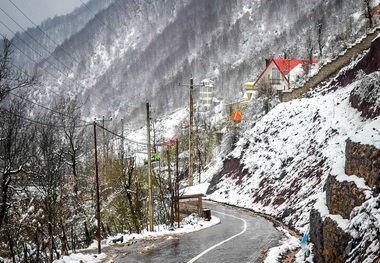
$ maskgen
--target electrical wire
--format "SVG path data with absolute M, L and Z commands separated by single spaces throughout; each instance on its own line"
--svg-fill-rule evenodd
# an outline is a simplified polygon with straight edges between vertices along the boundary
M 70 116 L 65 114 L 51 109 L 45 106 L 41 105 L 26 98 L 18 95 L 12 92 L 9 92 L 9 94 L 10 94 L 21 99 L 38 106 L 52 112 L 60 115 L 71 119 L 76 120 L 74 117 Z M 10 63 L 11 65 L 16 68 L 21 72 L 22 71 L 19 67 L 15 65 L 11 62 Z M 29 78 L 33 78 L 32 76 L 25 72 L 24 72 Z M 88 124 L 88 122 L 80 119 L 80 121 L 85 123 Z
M 121 135 L 119 135 L 103 126 L 99 124 L 95 121 L 94 120 L 95 125 L 116 136 L 122 139 L 132 142 L 137 144 L 146 145 L 146 142 L 138 142 L 127 138 Z
M 37 124 L 43 126 L 45 126 L 55 128 L 67 128 L 70 126 L 60 125 L 53 125 L 50 123 L 46 123 L 33 119 L 23 116 L 20 115 L 8 110 L 4 108 L 0 109 L 3 111 L 5 111 L 12 115 L 16 117 L 32 123 Z M 93 124 L 87 124 L 85 125 L 78 125 L 73 128 L 82 128 Z
M 22 14 L 59 48 L 73 60 L 79 64 L 83 66 L 83 64 L 74 58 L 48 35 L 38 26 L 16 5 L 10 0 L 9 0 L 16 9 Z M 1 8 L 0 9 L 4 13 L 30 37 L 39 45 L 43 48 L 54 58 L 64 66 L 68 69 L 68 67 L 51 53 L 41 44 L 34 38 L 21 26 L 10 16 Z M 16 34 L 6 25 L 0 20 L 0 23 L 4 26 L 17 37 L 26 45 L 37 54 L 44 60 L 48 62 L 53 67 L 64 75 L 66 74 L 56 67 L 43 57 L 34 49 Z M 60 113 L 49 108 L 27 99 L 17 95 L 11 92 L 12 95 L 36 105 L 40 107 L 53 112 L 69 118 L 73 118 L 73 117 Z M 24 52 L 21 49 L 14 45 L 19 51 L 27 57 L 33 62 L 47 73 L 54 78 L 58 80 L 58 78 L 44 68 L 36 61 Z M 117 134 L 102 126 L 97 124 L 98 126 L 102 128 L 106 131 L 120 138 L 122 138 L 133 143 L 145 145 L 147 143 L 139 142 L 129 139 Z M 120 37 L 96 15 L 82 0 L 80 0 L 85 7 L 105 26 L 116 36 Z M 28 118 L 21 116 L 16 116 L 31 122 L 42 125 L 49 125 L 44 123 Z M 86 125 L 79 126 L 77 127 L 81 127 L 91 125 L 87 122 L 83 120 L 79 120 L 86 123 Z M 23 71 L 20 68 L 13 64 L 12 65 L 21 71 Z M 66 126 L 56 126 L 54 127 L 61 128 Z M 114 1 L 120 6 L 121 6 L 116 0 Z M 25 72 L 24 72 L 27 76 L 32 77 Z M 63 85 L 67 86 L 62 82 Z M 6 36 L 2 35 L 4 38 Z
M 26 30 L 19 24 L 7 13 L 0 7 L 0 10 L 9 18 L 18 26 L 32 39 L 40 46 L 46 51 L 47 51 L 48 54 L 55 59 L 65 67 L 69 69 L 70 69 L 69 67 L 62 62 L 51 53 L 46 47 L 41 44 L 31 35 L 30 35 L 28 31 Z M 24 43 L 26 44 L 25 41 Z
M 77 120 L 77 119 L 72 116 L 70 116 L 66 114 L 49 108 L 45 106 L 39 104 L 24 97 L 18 95 L 12 92 L 8 93 L 14 96 L 19 98 L 28 102 L 44 109 L 50 111 L 54 113 L 62 116 L 65 117 L 69 118 L 73 120 Z M 89 122 L 81 119 L 78 120 L 84 123 L 89 124 L 90 124 Z
M 21 49 L 14 45 L 19 51 L 27 57 L 38 66 L 46 72 L 55 78 L 58 79 L 58 78 L 53 75 L 41 66 L 40 63 L 37 62 L 32 58 L 24 52 Z M 7 26 L 0 20 L 1 25 L 2 24 L 11 32 L 22 41 L 37 54 L 43 59 L 45 59 L 36 51 L 32 48 L 23 40 L 16 34 Z M 5 38 L 5 36 L 1 34 L 2 37 Z M 58 70 L 54 65 L 51 66 L 55 67 Z
M 47 34 L 37 25 L 15 4 L 10 0 L 8 1 L 25 17 L 34 25 L 46 36 L 56 45 L 56 47 L 64 51 L 65 54 L 67 55 L 74 61 L 83 67 L 86 68 L 86 66 L 81 62 L 72 56 L 64 49 L 58 44 Z M 35 41 L 41 46 L 43 45 L 39 43 L 23 28 L 12 18 L 3 10 L 2 11 L 9 17 L 26 33 Z M 17 37 L 28 46 L 30 47 L 26 42 L 19 37 L 3 23 L 2 24 Z M 31 58 L 18 48 L 19 51 L 25 55 L 36 64 L 40 67 L 41 67 L 38 63 Z M 64 75 L 66 75 L 65 73 L 58 69 L 47 60 L 46 61 Z M 65 66 L 66 65 L 57 58 L 52 55 L 54 54 L 48 53 L 52 56 L 62 64 Z M 99 104 L 96 105 L 100 105 L 103 101 L 100 100 L 100 98 L 95 97 Z M 77 81 L 79 80 L 75 80 L 76 83 L 80 86 L 84 88 L 86 88 L 83 86 Z M 58 77 L 56 77 L 51 74 L 50 75 L 58 81 Z M 99 92 L 102 92 L 98 87 L 94 86 Z M 39 54 L 38 52 L 31 48 L 35 53 Z M 89 11 L 95 15 L 91 10 Z M 69 70 L 71 69 L 66 66 Z M 89 9 L 88 5 L 86 7 Z M 43 49 L 47 50 L 46 48 Z
M 60 49 L 73 60 L 79 64 L 82 64 L 78 61 L 73 57 L 63 48 L 58 44 L 47 34 L 37 25 L 24 13 L 21 9 L 10 0 L 8 1 L 26 18 L 38 29 L 47 37 Z
M 96 14 L 81 0 L 80 1 L 94 16 L 96 18 L 106 27 L 117 37 L 119 38 L 118 34 L 113 31 L 115 30 L 113 30 L 100 19 L 97 14 Z

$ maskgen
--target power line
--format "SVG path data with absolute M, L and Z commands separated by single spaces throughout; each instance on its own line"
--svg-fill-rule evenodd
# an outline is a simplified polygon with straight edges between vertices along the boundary
M 79 61 L 69 53 L 56 42 L 45 32 L 24 13 L 16 4 L 9 0 L 10 3 L 25 17 L 40 31 L 56 45 L 60 49 L 74 61 L 83 67 L 87 67 L 83 63 Z M 54 58 L 60 63 L 64 66 L 70 70 L 66 65 L 55 56 L 51 53 L 41 44 L 34 38 L 22 27 L 11 17 L 1 8 L 2 12 L 3 12 L 29 36 L 39 45 L 43 48 Z M 66 77 L 66 73 L 63 72 L 43 57 L 34 49 L 22 39 L 11 30 L 9 28 L 7 25 L 0 21 L 0 22 L 17 37 L 27 46 L 44 60 L 46 61 L 58 71 Z M 15 45 L 14 45 L 18 50 L 40 68 L 41 68 L 47 73 L 59 82 L 58 76 L 54 75 L 45 68 L 42 67 L 39 62 L 38 62 L 31 57 Z M 86 4 L 81 1 L 86 8 L 90 10 L 90 12 L 112 32 L 118 37 L 118 35 L 101 20 L 99 18 Z M 99 102 L 97 103 L 102 103 L 101 99 L 95 96 L 94 98 Z M 84 86 L 76 80 L 75 81 L 79 86 L 84 87 Z M 70 89 L 70 87 L 61 81 L 60 83 Z M 93 85 L 98 91 L 102 91 L 97 87 L 99 85 Z M 97 79 L 96 82 L 100 83 L 104 82 Z M 116 3 L 121 6 L 118 2 Z M 28 75 L 25 71 L 23 72 Z M 19 68 L 20 72 L 22 70 Z
M 95 122 L 97 126 L 114 135 L 122 139 L 138 144 L 146 145 L 146 142 L 138 142 L 127 138 L 121 135 L 117 134 L 114 132 L 99 124 Z
M 70 55 L 62 46 L 57 43 L 45 32 L 37 25 L 16 5 L 10 0 L 9 0 L 21 14 L 25 17 L 38 29 L 47 37 L 60 49 L 73 60 L 78 63 L 78 64 L 83 66 L 81 62 L 80 62 L 75 58 Z
M 31 49 L 44 60 L 46 61 L 56 69 L 62 73 L 59 69 L 52 64 L 45 58 L 41 55 L 28 44 L 21 38 L 15 33 L 6 25 L 0 20 L 0 23 L 3 25 L 19 39 L 26 45 Z M 38 63 L 31 58 L 26 54 L 18 48 L 15 46 L 17 49 L 30 59 L 40 67 L 42 68 L 42 66 L 38 65 Z M 5 38 L 5 37 L 3 34 L 2 36 Z M 55 78 L 57 78 L 56 76 Z
M 15 47 L 23 54 L 27 57 L 39 67 L 42 69 L 46 72 L 53 77 L 57 79 L 57 77 L 56 77 L 51 73 L 44 68 L 42 68 L 42 66 L 32 58 L 16 46 L 14 44 L 14 48 Z M 6 37 L 4 35 L 0 35 L 4 38 Z M 0 23 L 4 24 L 1 21 L 0 22 Z
M 119 37 L 118 34 L 113 31 L 115 30 L 113 30 L 100 19 L 97 14 L 96 14 L 81 0 L 80 1 L 94 16 L 96 18 L 106 27 L 116 36 Z
M 19 7 L 10 0 L 9 0 L 16 9 L 44 34 L 46 36 L 60 49 L 74 61 L 80 65 L 85 68 L 86 66 L 68 53 L 67 51 L 58 44 L 46 33 L 27 16 Z M 13 19 L 10 17 L 19 27 L 23 29 L 25 33 L 26 33 L 35 41 L 41 46 L 43 47 L 42 44 L 41 44 L 37 41 L 23 28 Z M 18 48 L 18 50 L 26 56 L 36 64 L 38 64 L 39 63 L 35 61 Z M 66 65 L 62 62 L 51 53 L 48 53 L 52 56 L 62 64 L 65 66 Z M 66 75 L 65 73 L 58 69 L 47 60 L 46 61 L 64 75 Z M 30 47 L 24 40 L 20 39 L 23 42 L 28 46 L 36 53 L 39 55 L 39 53 Z M 76 83 L 80 86 L 84 88 L 84 86 L 77 81 L 79 80 L 75 80 Z M 103 92 L 95 85 L 94 84 L 95 90 L 96 88 L 99 92 Z M 102 102 L 99 98 L 95 97 L 95 98 L 99 103 L 103 103 Z M 15 33 L 10 30 L 7 26 L 2 23 L 5 26 L 16 36 L 19 38 Z M 58 81 L 58 77 L 56 77 L 49 73 L 52 76 Z M 66 66 L 66 69 L 67 67 L 70 71 L 70 68 Z M 3 9 L 2 11 L 6 13 Z M 43 71 L 47 72 L 45 69 Z M 65 85 L 63 85 L 67 87 L 69 86 Z M 90 11 L 94 14 L 91 10 Z M 43 49 L 47 50 L 46 48 Z M 40 65 L 37 66 L 41 67 Z
M 18 95 L 12 92 L 9 92 L 9 94 L 10 94 L 21 99 L 38 106 L 47 110 L 65 117 L 67 117 L 71 119 L 75 120 L 75 118 L 66 114 L 53 110 L 47 107 L 30 100 L 24 97 Z M 11 62 L 10 62 L 12 66 L 16 68 L 20 71 L 22 71 L 19 67 L 15 65 Z M 25 72 L 24 74 L 26 74 L 29 78 L 33 78 L 32 76 Z M 80 121 L 85 123 L 88 124 L 88 122 L 80 119 Z
M 17 49 L 24 55 L 34 63 L 40 68 L 51 76 L 58 81 L 59 80 L 57 76 L 55 76 L 45 68 L 41 66 L 41 64 L 36 61 L 18 47 L 19 46 L 13 45 L 16 49 Z M 17 37 L 23 42 L 37 54 L 55 68 L 64 75 L 65 75 L 65 73 L 58 69 L 47 60 L 40 55 L 37 51 L 30 47 L 27 43 L 11 30 L 10 30 L 8 26 L 6 26 L 1 20 L 0 23 L 4 25 L 7 28 Z M 18 67 L 12 63 L 11 63 L 14 67 L 18 68 L 20 71 L 29 76 L 31 76 L 24 71 L 23 71 Z M 64 86 L 70 89 L 70 87 L 63 82 L 61 82 Z M 77 80 L 76 83 L 83 87 Z M 1 34 L 2 38 L 6 38 L 5 36 Z M 98 99 L 100 103 L 102 101 L 96 97 L 94 98 Z M 58 95 L 55 91 L 51 91 L 53 92 Z
M 26 101 L 30 103 L 38 106 L 44 109 L 52 112 L 62 116 L 65 117 L 69 118 L 73 120 L 78 120 L 72 116 L 66 114 L 49 108 L 45 106 L 41 105 L 26 98 L 13 93 L 14 92 L 10 92 L 10 94 L 21 99 Z M 90 125 L 90 123 L 86 121 L 79 119 L 79 121 Z
M 54 125 L 50 123 L 46 123 L 33 119 L 23 116 L 20 115 L 3 108 L 1 110 L 5 111 L 12 115 L 16 117 L 32 123 L 38 124 L 38 125 L 50 127 L 55 128 L 67 128 L 70 126 L 60 125 Z M 77 125 L 73 128 L 82 128 L 93 124 L 87 124 L 85 125 Z
M 29 34 L 27 30 L 26 30 L 20 25 L 10 16 L 1 8 L 0 9 L 1 11 L 6 14 L 7 18 L 8 17 L 17 25 L 32 39 L 40 46 L 46 51 L 47 51 L 49 55 L 53 57 L 55 59 L 65 67 L 69 69 L 69 67 L 62 62 L 57 58 L 44 46 L 37 41 L 33 36 Z
M 118 8 L 114 5 L 113 6 L 115 11 L 116 9 L 117 14 L 118 12 L 121 18 L 122 17 L 125 15 L 119 10 L 119 8 Z M 126 8 L 124 8 L 115 0 L 114 0 L 114 4 L 115 3 L 121 8 L 120 9 L 124 10 Z
M 114 1 L 120 8 L 124 9 L 117 0 L 114 0 Z

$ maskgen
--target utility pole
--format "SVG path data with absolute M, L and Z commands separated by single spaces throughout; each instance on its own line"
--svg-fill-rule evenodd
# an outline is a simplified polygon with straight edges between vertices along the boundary
M 153 208 L 152 187 L 151 170 L 151 153 L 150 134 L 150 117 L 149 102 L 146 103 L 147 117 L 147 140 L 148 168 L 148 182 L 149 202 L 149 227 L 151 232 L 153 232 L 154 231 Z
M 101 242 L 100 227 L 101 223 L 100 216 L 100 199 L 99 180 L 98 166 L 97 151 L 97 144 L 96 127 L 96 123 L 94 120 L 94 138 L 95 158 L 95 165 L 96 185 L 96 209 L 97 229 L 97 234 L 98 250 L 97 248 L 98 254 L 101 254 Z
M 181 227 L 180 226 L 179 209 L 179 163 L 178 150 L 179 146 L 178 143 L 178 139 L 176 139 L 176 173 L 175 188 L 175 192 L 176 198 L 175 196 L 176 202 L 175 201 L 176 210 L 177 228 Z
M 189 124 L 189 186 L 192 186 L 193 184 L 193 172 L 194 156 L 194 152 L 193 137 L 192 132 L 193 134 L 193 88 L 194 90 L 193 83 L 193 78 L 191 78 L 190 81 L 190 106 L 189 104 L 190 108 L 189 119 L 190 117 Z
M 170 226 L 173 227 L 174 225 L 174 192 L 172 184 L 171 170 L 170 165 L 170 154 L 169 149 L 168 147 L 166 151 L 167 155 L 168 170 L 168 174 L 169 187 L 170 197 Z
M 193 178 L 194 158 L 194 151 L 193 132 L 193 96 L 194 86 L 205 86 L 203 82 L 201 85 L 194 85 L 193 82 L 193 78 L 191 78 L 190 81 L 190 85 L 183 85 L 179 84 L 179 86 L 189 86 L 190 90 L 190 94 L 189 95 L 190 99 L 189 104 L 189 131 L 189 171 L 188 175 L 189 181 L 189 186 L 193 186 Z
M 120 152 L 121 164 L 122 170 L 124 173 L 124 166 L 123 168 L 124 160 L 124 121 L 122 117 L 121 122 L 121 139 Z
M 102 165 L 103 171 L 102 169 L 103 178 L 102 176 L 103 180 L 104 180 L 106 173 L 107 164 L 106 163 L 108 159 L 108 150 L 106 148 L 107 142 L 105 134 L 105 121 L 112 121 L 112 117 L 111 116 L 109 120 L 105 120 L 105 116 L 103 114 L 102 117 L 102 122 L 103 130 L 102 134 L 103 138 L 103 167 Z
M 105 176 L 106 170 L 106 147 L 105 130 L 105 118 L 103 114 L 102 117 L 102 124 L 103 128 L 102 130 L 103 146 L 103 160 L 102 165 L 103 181 Z

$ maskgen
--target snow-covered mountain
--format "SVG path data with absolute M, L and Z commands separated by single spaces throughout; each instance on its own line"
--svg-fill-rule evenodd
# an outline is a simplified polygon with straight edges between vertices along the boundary
M 186 104 L 189 91 L 184 87 L 179 87 L 178 83 L 187 84 L 192 76 L 196 84 L 206 77 L 214 80 L 217 86 L 218 96 L 230 102 L 237 100 L 243 95 L 241 83 L 254 80 L 264 66 L 264 59 L 276 56 L 307 57 L 307 40 L 311 39 L 315 45 L 315 50 L 319 50 L 317 43 L 320 35 L 325 60 L 338 53 L 356 37 L 364 34 L 364 7 L 360 1 L 318 0 L 305 2 L 300 0 L 283 2 L 273 1 L 226 1 L 218 0 L 198 1 L 194 0 L 138 1 L 134 0 L 122 1 L 113 1 L 91 0 L 87 6 L 76 10 L 73 14 L 46 21 L 41 28 L 56 42 L 63 45 L 55 47 L 45 35 L 41 44 L 50 43 L 47 48 L 51 54 L 42 49 L 30 36 L 24 33 L 19 36 L 27 43 L 36 47 L 36 52 L 30 51 L 29 47 L 15 38 L 15 44 L 28 54 L 32 53 L 33 61 L 16 49 L 18 64 L 29 70 L 28 65 L 34 64 L 40 77 L 41 87 L 35 92 L 52 96 L 63 93 L 82 96 L 86 102 L 85 115 L 90 117 L 102 115 L 120 116 L 126 118 L 140 118 L 142 106 L 148 99 L 157 112 L 166 113 Z M 37 29 L 27 31 L 38 40 L 41 34 Z M 318 33 L 317 24 L 322 25 L 321 34 Z M 43 59 L 34 54 L 42 52 Z
M 157 115 L 164 115 L 188 104 L 188 89 L 177 84 L 188 84 L 190 77 L 194 78 L 196 84 L 206 77 L 216 82 L 218 96 L 227 103 L 239 100 L 243 96 L 242 83 L 255 80 L 263 68 L 265 59 L 286 54 L 291 57 L 307 57 L 307 43 L 309 38 L 314 44 L 316 56 L 320 46 L 323 50 L 322 63 L 331 59 L 364 34 L 366 21 L 362 1 L 323 0 L 303 1 L 299 0 L 275 1 L 248 0 L 234 1 L 213 0 L 113 1 L 92 0 L 89 5 L 95 16 L 85 6 L 75 11 L 75 18 L 71 15 L 58 18 L 64 21 L 72 21 L 83 15 L 80 26 L 75 22 L 60 23 L 56 18 L 46 22 L 52 24 L 51 35 L 61 46 L 50 45 L 43 59 L 34 54 L 36 61 L 32 61 L 20 51 L 30 49 L 25 43 L 34 42 L 24 33 L 20 35 L 25 41 L 16 53 L 16 63 L 32 72 L 30 64 L 37 70 L 41 85 L 34 91 L 44 103 L 58 94 L 81 96 L 85 102 L 84 113 L 87 117 L 109 115 L 125 118 L 129 123 L 140 120 L 145 112 L 143 106 L 147 100 Z M 376 73 L 367 76 L 362 74 L 348 86 L 341 85 L 329 93 L 312 94 L 307 98 L 279 104 L 260 120 L 256 121 L 254 116 L 245 116 L 251 126 L 246 130 L 233 151 L 225 156 L 218 156 L 201 176 L 203 181 L 211 182 L 209 193 L 211 199 L 249 208 L 275 217 L 302 233 L 308 228 L 310 212 L 317 202 L 325 202 L 324 183 L 331 173 L 339 174 L 345 180 L 353 180 L 344 173 L 345 142 L 348 138 L 360 143 L 372 145 L 379 149 L 379 118 L 367 119 L 348 102 L 351 92 L 358 92 L 380 76 Z M 369 213 L 377 212 L 377 198 L 369 195 L 368 200 L 360 209 Z M 355 214 L 356 222 L 344 221 L 348 231 L 354 232 L 352 224 L 359 222 L 365 225 L 365 220 L 360 221 L 360 215 Z M 374 253 L 380 251 L 379 246 L 373 246 Z M 323 25 L 319 35 L 317 25 Z M 366 234 L 372 231 L 363 227 Z M 378 97 L 378 86 L 374 97 Z M 318 47 L 319 36 L 322 43 Z M 379 221 L 378 214 L 373 215 Z

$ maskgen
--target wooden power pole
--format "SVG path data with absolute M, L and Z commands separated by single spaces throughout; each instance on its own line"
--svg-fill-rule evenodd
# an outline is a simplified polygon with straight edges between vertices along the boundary
M 189 186 L 192 186 L 193 184 L 193 174 L 194 156 L 194 152 L 193 137 L 192 132 L 193 134 L 193 88 L 194 90 L 193 83 L 193 78 L 191 78 L 190 81 L 190 100 L 189 104 L 190 107 L 189 112 L 190 110 L 189 117 Z
M 96 127 L 96 123 L 94 120 L 94 138 L 95 158 L 95 165 L 96 185 L 96 209 L 97 229 L 97 237 L 98 247 L 97 251 L 99 255 L 101 252 L 101 240 L 100 227 L 101 223 L 100 216 L 100 198 L 99 179 L 98 167 L 97 148 L 97 140 Z
M 179 165 L 178 150 L 179 152 L 178 145 L 178 139 L 176 139 L 176 151 L 175 156 L 176 154 L 176 172 L 175 189 L 175 204 L 176 210 L 177 228 L 181 227 L 180 226 L 180 222 L 179 209 Z
M 179 84 L 179 86 L 185 86 L 190 88 L 190 92 L 189 97 L 190 97 L 189 106 L 189 170 L 188 174 L 189 186 L 193 186 L 193 179 L 194 159 L 194 150 L 193 129 L 193 110 L 194 112 L 193 105 L 193 96 L 194 86 L 204 86 L 204 82 L 200 85 L 194 85 L 193 82 L 193 78 L 191 78 L 190 81 L 190 85 L 183 85 Z
M 151 173 L 152 175 L 151 166 L 151 153 L 150 134 L 150 117 L 149 102 L 146 103 L 147 117 L 147 149 L 148 159 L 147 163 L 148 167 L 148 182 L 149 202 L 149 227 L 150 231 L 154 232 L 154 221 L 153 219 L 154 217 L 153 212 L 154 214 L 153 207 L 152 188 L 152 184 Z

